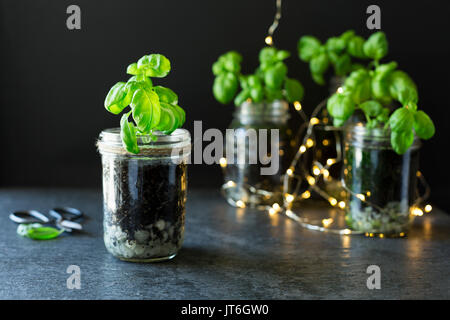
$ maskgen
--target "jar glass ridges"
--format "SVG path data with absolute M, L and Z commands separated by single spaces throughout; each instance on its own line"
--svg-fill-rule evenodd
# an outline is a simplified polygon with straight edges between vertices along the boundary
M 226 157 L 226 165 L 223 165 L 224 179 L 223 191 L 229 203 L 236 205 L 236 203 L 252 206 L 269 205 L 277 202 L 282 204 L 282 177 L 292 158 L 294 149 L 291 145 L 293 134 L 292 130 L 288 127 L 289 107 L 285 101 L 275 101 L 271 103 L 259 103 L 245 102 L 237 108 L 229 128 L 234 130 L 234 135 L 227 134 L 225 150 Z M 261 168 L 270 167 L 272 164 L 262 164 L 260 160 L 261 135 L 259 129 L 267 129 L 267 157 L 277 157 L 278 169 L 275 174 L 261 175 Z M 278 130 L 279 138 L 277 144 L 278 154 L 272 154 L 273 141 L 271 141 L 271 132 L 274 128 Z M 253 131 L 257 141 L 252 143 L 247 137 L 251 136 Z M 251 155 L 258 159 L 257 163 L 250 163 Z M 239 162 L 239 157 L 245 158 L 245 163 Z M 293 141 L 292 145 L 297 144 Z
M 138 136 L 138 143 L 141 152 L 136 155 L 127 153 L 121 143 L 120 128 L 104 130 L 100 135 L 98 145 L 102 158 L 103 176 L 104 218 L 103 222 L 105 246 L 110 253 L 123 260 L 141 262 L 148 262 L 165 260 L 173 258 L 181 247 L 184 236 L 185 208 L 187 182 L 186 171 L 191 145 L 189 132 L 183 129 L 178 129 L 170 135 L 165 135 L 159 132 L 154 132 L 158 140 L 154 141 L 148 136 Z
M 419 154 L 420 140 L 416 138 L 408 151 L 402 155 L 397 154 L 392 148 L 390 142 L 390 132 L 381 128 L 368 129 L 361 124 L 347 126 L 345 130 L 345 146 L 343 170 L 343 182 L 349 192 L 349 196 L 346 208 L 346 221 L 349 227 L 358 231 L 389 236 L 401 236 L 405 234 L 414 216 L 410 213 L 417 195 L 417 180 L 416 176 L 419 164 Z

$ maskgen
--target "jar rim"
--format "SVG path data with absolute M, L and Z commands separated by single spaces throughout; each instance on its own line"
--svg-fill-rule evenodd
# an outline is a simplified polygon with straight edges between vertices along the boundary
M 153 131 L 152 135 L 137 135 L 137 144 L 141 151 L 140 154 L 151 154 L 155 152 L 162 153 L 171 153 L 175 149 L 183 150 L 184 153 L 189 151 L 191 146 L 191 138 L 190 133 L 187 129 L 177 129 L 169 135 L 167 135 L 160 131 Z M 127 153 L 123 146 L 119 128 L 109 128 L 102 131 L 99 136 L 97 143 L 100 152 L 108 152 L 122 154 Z
M 252 101 L 244 101 L 241 105 L 237 106 L 233 116 L 241 118 L 269 119 L 273 120 L 280 119 L 290 119 L 289 109 L 289 105 L 287 101 L 283 100 L 275 100 L 271 102 L 262 101 L 257 103 Z
M 137 138 L 138 146 L 153 145 L 157 145 L 163 143 L 169 144 L 171 143 L 190 142 L 190 134 L 188 130 L 179 128 L 181 129 L 177 129 L 169 135 L 165 134 L 160 131 L 152 131 L 152 136 L 158 138 L 154 141 L 151 135 L 138 135 Z M 100 133 L 99 140 L 106 143 L 121 143 L 120 128 L 116 127 L 117 128 L 109 128 L 104 130 Z
M 387 148 L 391 148 L 391 132 L 390 128 L 386 129 L 382 126 L 371 128 L 367 127 L 363 122 L 347 123 L 344 128 L 345 135 L 349 140 L 353 144 L 361 144 L 369 141 L 378 142 L 382 144 Z M 413 143 L 410 147 L 414 149 L 420 147 L 421 143 L 420 139 L 414 131 L 414 138 Z

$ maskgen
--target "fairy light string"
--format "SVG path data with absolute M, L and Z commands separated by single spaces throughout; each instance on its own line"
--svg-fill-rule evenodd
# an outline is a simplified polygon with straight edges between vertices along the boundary
M 273 35 L 279 24 L 282 14 L 282 0 L 276 0 L 276 11 L 273 22 L 269 27 L 267 35 L 265 39 L 265 43 L 270 46 L 274 45 L 273 44 Z

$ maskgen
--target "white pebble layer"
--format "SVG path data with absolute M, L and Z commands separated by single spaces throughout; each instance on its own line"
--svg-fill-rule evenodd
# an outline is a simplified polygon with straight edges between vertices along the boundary
M 144 229 L 135 231 L 133 236 L 134 240 L 128 240 L 128 235 L 118 225 L 109 225 L 104 222 L 104 240 L 107 250 L 112 254 L 120 258 L 131 259 L 143 259 L 162 258 L 171 256 L 177 253 L 182 244 L 184 236 L 184 227 L 182 227 L 177 238 L 173 238 L 174 231 L 174 227 L 171 222 L 160 219 L 153 224 L 146 225 Z M 154 226 L 161 231 L 159 235 L 154 234 L 152 230 Z

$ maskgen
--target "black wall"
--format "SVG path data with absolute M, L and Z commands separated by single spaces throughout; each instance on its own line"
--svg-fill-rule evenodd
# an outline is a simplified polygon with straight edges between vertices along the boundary
M 94 145 L 99 132 L 104 128 L 118 126 L 119 117 L 107 113 L 103 107 L 103 100 L 110 87 L 117 81 L 126 80 L 125 67 L 143 55 L 154 52 L 163 53 L 171 60 L 173 69 L 168 77 L 158 82 L 171 88 L 180 95 L 180 103 L 187 111 L 187 128 L 192 131 L 193 120 L 204 120 L 204 127 L 226 128 L 230 121 L 233 106 L 221 106 L 212 98 L 211 89 L 213 77 L 209 68 L 219 54 L 234 48 L 243 54 L 247 73 L 257 67 L 257 55 L 274 14 L 274 0 L 192 0 L 188 1 L 86 0 L 24 0 L 10 1 L 0 0 L 1 45 L 0 186 L 100 186 L 100 161 Z M 308 114 L 327 93 L 326 87 L 319 87 L 312 82 L 307 65 L 297 59 L 296 44 L 300 35 L 313 34 L 323 39 L 351 28 L 366 37 L 371 33 L 366 27 L 366 7 L 371 4 L 379 4 L 382 12 L 382 30 L 387 33 L 390 44 L 389 60 L 394 60 L 416 80 L 420 91 L 420 107 L 427 111 L 435 121 L 437 133 L 433 139 L 425 143 L 421 156 L 422 170 L 432 185 L 434 202 L 445 207 L 449 189 L 450 169 L 446 167 L 449 123 L 449 51 L 449 1 L 424 1 L 417 3 L 406 1 L 305 1 L 283 0 L 283 19 L 275 35 L 276 47 L 290 50 L 294 54 L 288 61 L 290 76 L 299 78 L 306 87 L 305 108 Z M 197 166 L 190 167 L 190 186 L 218 188 L 222 178 L 218 166 Z M 66 28 L 66 7 L 71 4 L 80 5 L 82 13 L 82 30 L 70 31 Z

